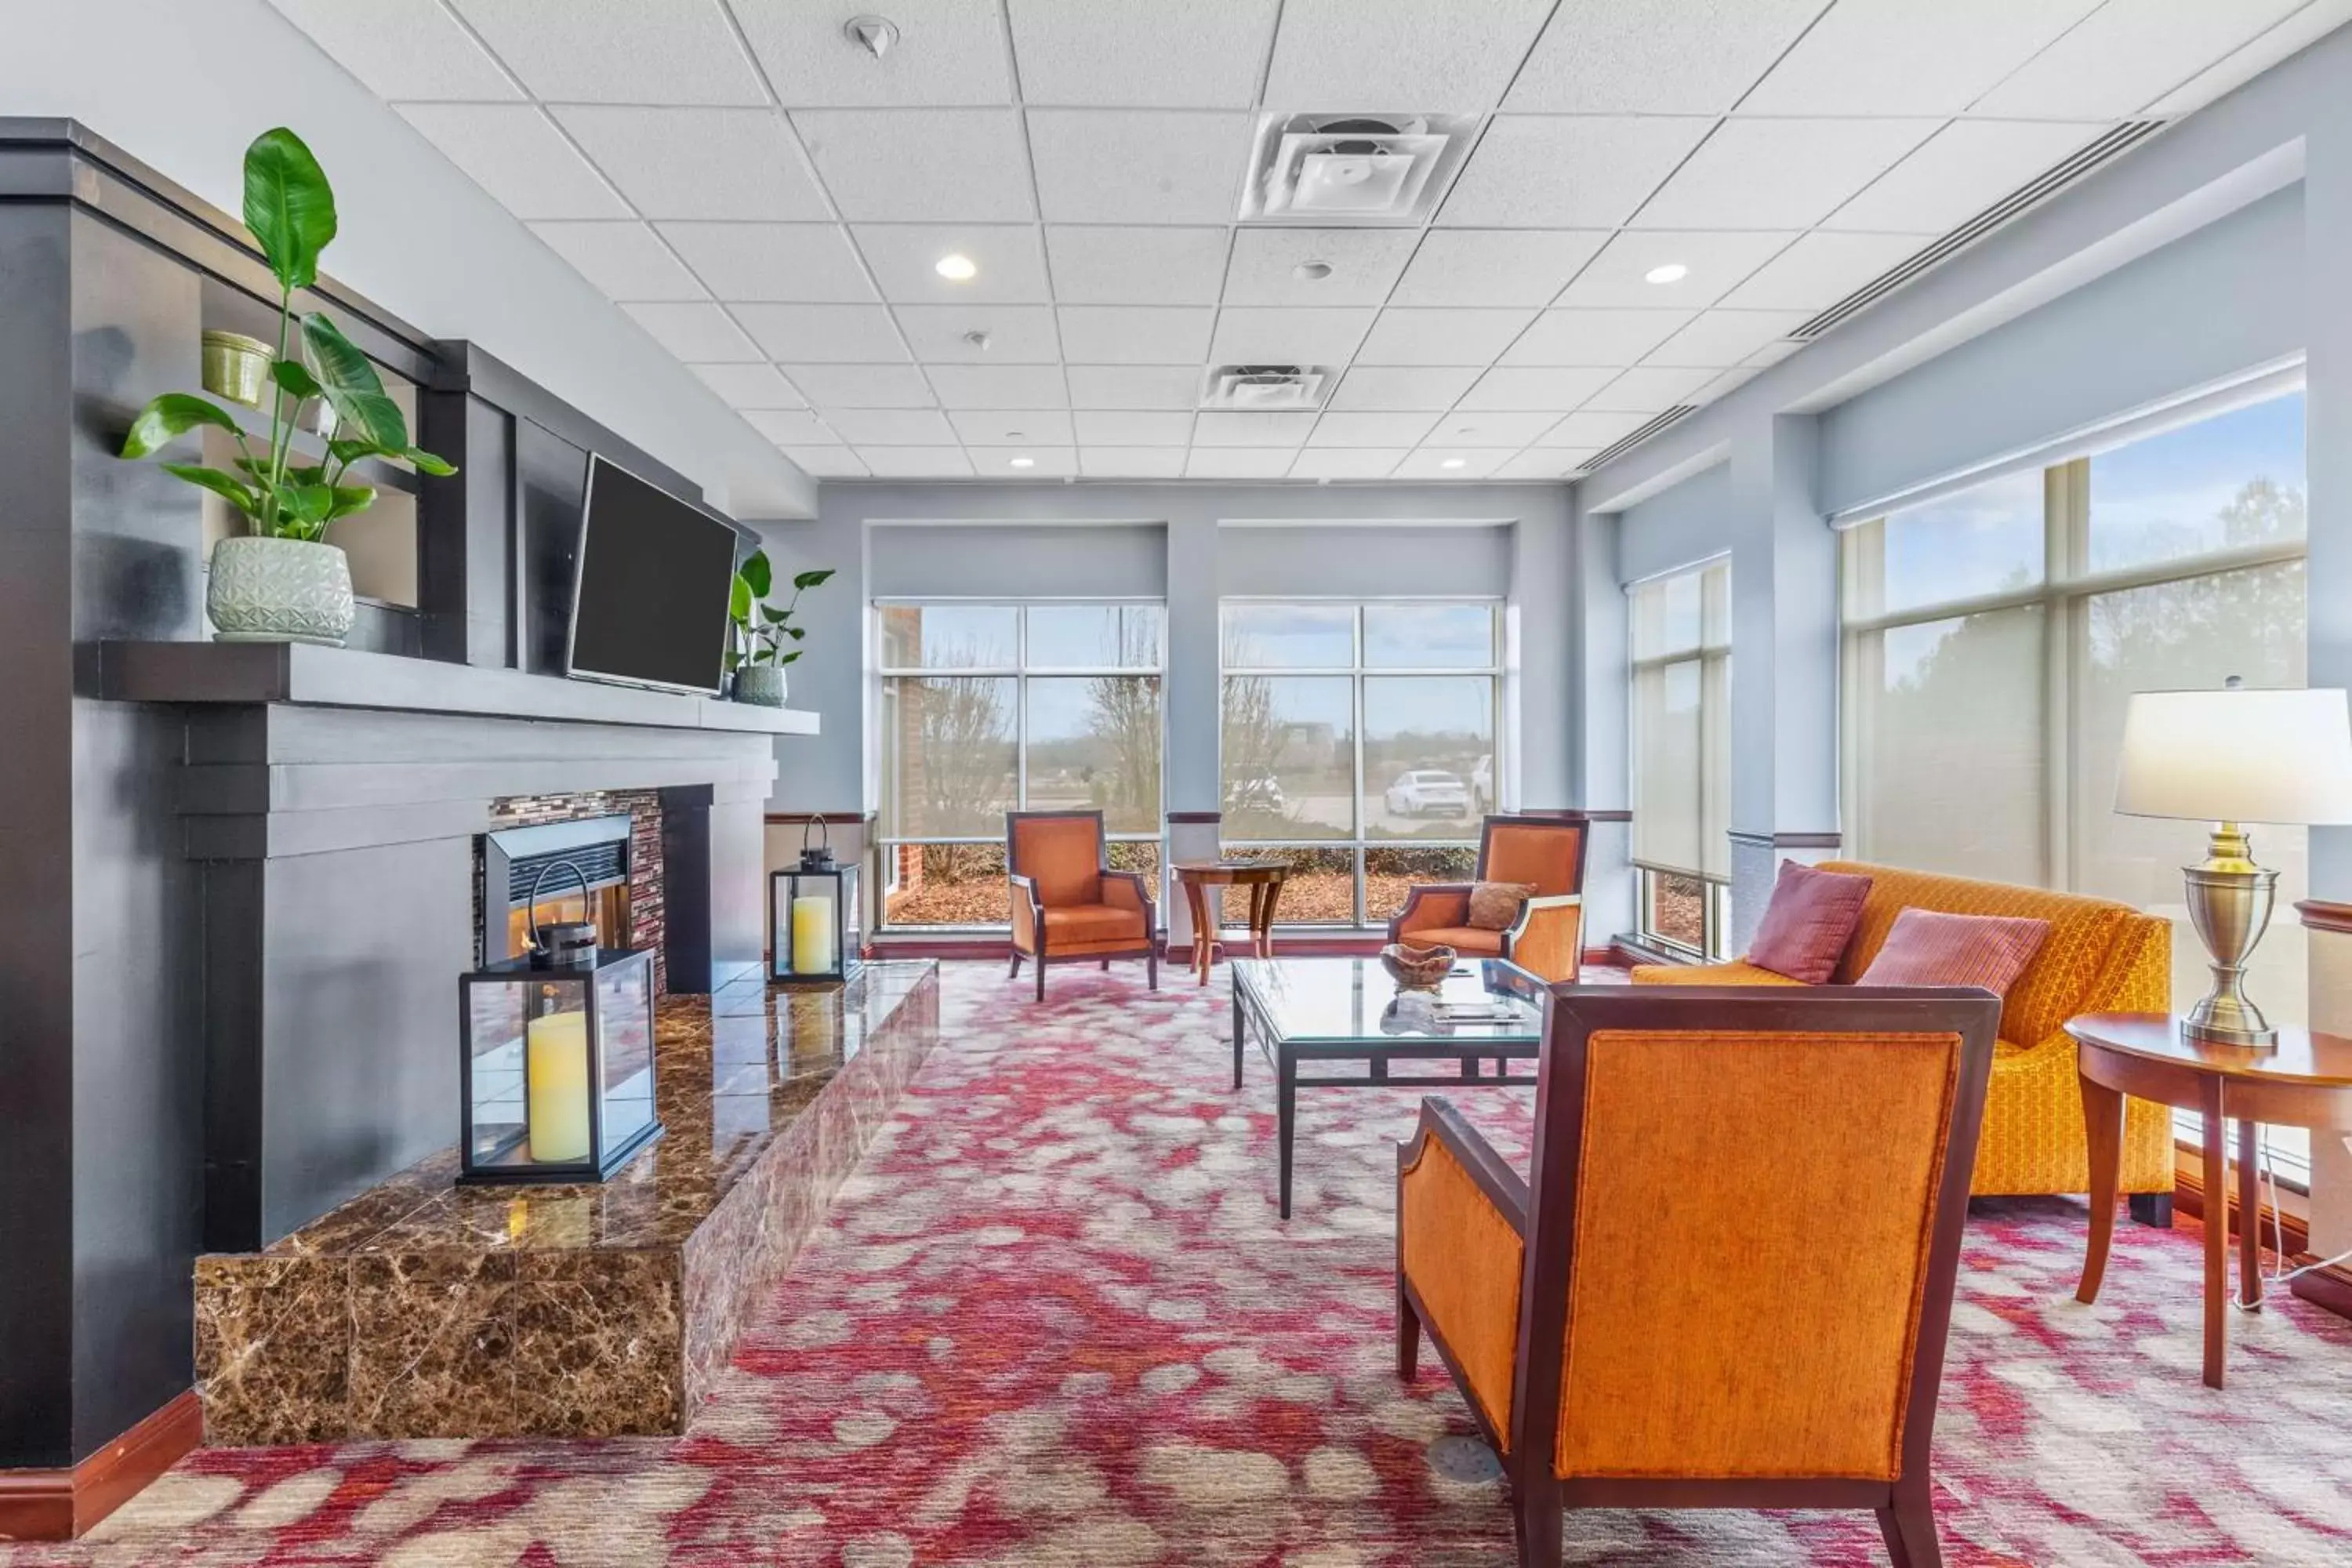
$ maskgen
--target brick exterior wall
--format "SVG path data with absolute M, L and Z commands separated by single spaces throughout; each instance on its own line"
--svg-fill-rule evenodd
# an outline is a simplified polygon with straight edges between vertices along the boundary
M 662 814 L 657 794 L 650 791 L 614 791 L 508 797 L 491 803 L 491 832 L 627 813 L 631 819 L 630 874 L 628 888 L 630 946 L 653 952 L 656 994 L 667 994 L 665 900 L 662 866 Z M 485 928 L 481 852 L 478 846 L 475 859 L 475 911 L 478 949 Z

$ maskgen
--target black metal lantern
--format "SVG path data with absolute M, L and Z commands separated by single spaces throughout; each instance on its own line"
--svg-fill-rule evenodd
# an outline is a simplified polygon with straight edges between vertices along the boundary
M 862 925 L 856 866 L 835 861 L 828 842 L 811 847 L 806 830 L 799 865 L 771 873 L 769 935 L 772 980 L 789 982 L 843 982 L 854 976 L 861 966 Z M 813 819 L 811 826 L 821 826 L 821 819 Z

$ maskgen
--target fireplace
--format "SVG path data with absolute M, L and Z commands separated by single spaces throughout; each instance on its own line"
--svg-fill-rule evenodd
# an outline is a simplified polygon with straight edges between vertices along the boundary
M 648 949 L 654 952 L 656 994 L 667 993 L 665 923 L 663 806 L 656 792 L 595 792 L 572 795 L 511 797 L 492 804 L 492 830 L 478 840 L 477 956 L 485 963 L 519 955 L 530 946 L 530 900 L 535 887 L 540 921 L 586 921 L 595 925 L 600 947 Z

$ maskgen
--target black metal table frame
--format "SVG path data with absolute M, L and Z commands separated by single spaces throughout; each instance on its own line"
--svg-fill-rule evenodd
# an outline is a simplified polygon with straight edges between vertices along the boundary
M 1509 1061 L 1533 1061 L 1540 1055 L 1540 1040 L 1498 1044 L 1490 1038 L 1451 1040 L 1437 1037 L 1382 1036 L 1345 1040 L 1296 1041 L 1284 1037 L 1255 993 L 1236 976 L 1233 986 L 1234 1089 L 1243 1089 L 1247 1023 L 1255 1022 L 1259 1048 L 1277 1078 L 1278 1205 L 1281 1219 L 1291 1217 L 1297 1090 L 1301 1088 L 1453 1088 L 1465 1084 L 1534 1088 L 1537 1076 L 1510 1077 Z M 1299 1076 L 1300 1063 L 1326 1060 L 1367 1060 L 1370 1071 L 1365 1077 Z M 1456 1061 L 1460 1069 L 1455 1077 L 1391 1075 L 1390 1063 L 1396 1061 Z M 1486 1076 L 1479 1064 L 1492 1061 L 1494 1076 Z

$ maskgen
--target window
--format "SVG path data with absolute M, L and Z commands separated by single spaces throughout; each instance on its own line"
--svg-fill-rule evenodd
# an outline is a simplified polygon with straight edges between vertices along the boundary
M 2231 674 L 2256 687 L 2301 687 L 2306 681 L 2303 395 L 2298 393 L 2240 405 L 2110 449 L 2004 479 L 1849 530 L 1843 540 L 1844 820 L 1859 858 L 2115 897 L 2175 921 L 2173 996 L 2182 1005 L 2209 989 L 2202 946 L 2187 921 L 2179 868 L 2203 858 L 2204 829 L 2196 824 L 2121 816 L 2112 810 L 2124 708 L 2133 691 L 2218 686 Z M 2256 955 L 2249 989 L 2275 1016 L 2297 1016 L 2305 998 L 2305 935 L 2292 920 L 2275 920 Z M 2307 895 L 2306 831 L 2277 826 L 2254 830 L 2257 858 L 2279 870 L 2278 910 Z M 2264 1130 L 2283 1168 L 2300 1179 L 2307 1170 L 2307 1139 L 2298 1129 Z
M 1728 563 L 1720 562 L 1634 585 L 1628 591 L 1631 631 L 1633 852 L 1637 879 L 1636 935 L 1654 945 L 1693 958 L 1724 958 L 1729 940 L 1729 713 L 1730 618 Z
M 1160 879 L 1161 822 L 1163 610 L 1154 604 L 967 605 L 884 602 L 875 605 L 878 645 L 883 921 L 896 928 L 1000 926 L 1009 921 L 1003 814 L 1013 809 L 1098 809 L 1104 812 L 1112 865 Z
M 1293 867 L 1276 911 L 1285 924 L 1378 925 L 1395 914 L 1417 882 L 1467 879 L 1474 874 L 1482 814 L 1496 808 L 1497 711 L 1500 669 L 1496 606 L 1490 601 L 1432 601 L 1350 604 L 1229 601 L 1223 606 L 1222 772 L 1223 838 L 1230 855 L 1284 859 Z

